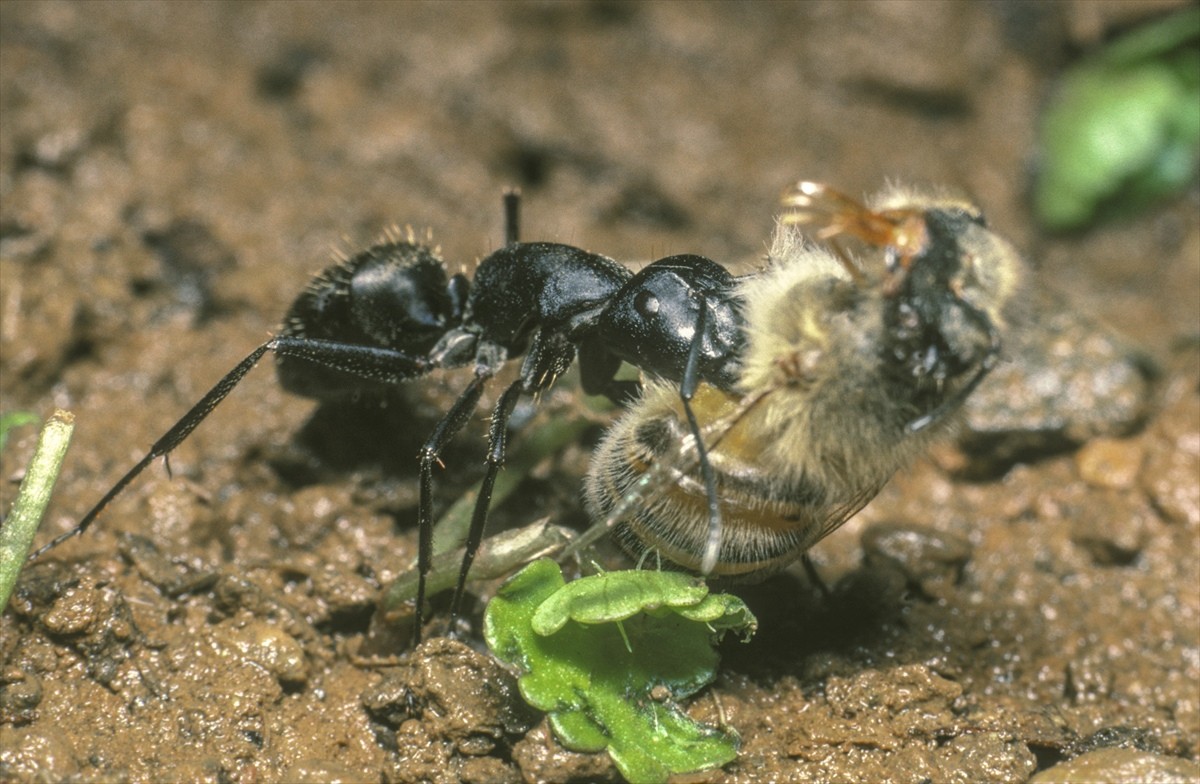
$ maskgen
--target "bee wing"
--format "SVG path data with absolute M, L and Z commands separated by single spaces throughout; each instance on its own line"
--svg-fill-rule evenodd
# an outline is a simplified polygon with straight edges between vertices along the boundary
M 810 547 L 818 542 L 836 530 L 865 507 L 882 489 L 886 481 L 867 487 L 845 502 L 830 509 L 822 521 L 815 536 L 808 545 Z

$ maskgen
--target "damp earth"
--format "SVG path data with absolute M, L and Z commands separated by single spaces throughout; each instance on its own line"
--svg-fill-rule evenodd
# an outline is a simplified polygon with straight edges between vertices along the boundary
M 3 3 L 0 9 L 0 408 L 76 414 L 77 428 L 42 537 L 66 530 L 211 384 L 258 344 L 333 250 L 359 247 L 393 224 L 431 231 L 453 269 L 466 268 L 502 243 L 501 190 L 523 189 L 525 238 L 568 242 L 636 265 L 672 253 L 699 253 L 746 272 L 762 257 L 781 190 L 801 176 L 861 195 L 891 179 L 949 184 L 971 193 L 1037 270 L 1041 316 L 972 399 L 959 434 L 901 473 L 864 512 L 812 551 L 828 595 L 795 570 L 739 591 L 760 619 L 753 642 L 726 641 L 719 678 L 687 708 L 695 719 L 736 729 L 743 741 L 738 761 L 688 780 L 726 782 L 921 782 L 1196 781 L 1200 772 L 1200 196 L 1195 189 L 1140 216 L 1065 237 L 1041 233 L 1028 210 L 1039 112 L 1069 59 L 1170 3 L 954 3 L 644 4 L 597 3 Z M 416 449 L 464 379 L 442 375 L 380 400 L 325 408 L 281 392 L 265 362 L 171 459 L 172 477 L 155 465 L 116 502 L 93 529 L 27 569 L 0 623 L 0 779 L 33 782 L 584 782 L 618 780 L 607 757 L 561 749 L 541 716 L 520 702 L 513 677 L 482 650 L 478 619 L 495 581 L 475 583 L 461 642 L 433 635 L 414 652 L 376 616 L 382 590 L 415 561 Z M 581 437 L 534 465 L 491 520 L 494 532 L 543 520 L 581 528 L 580 477 L 607 418 L 568 375 L 538 406 L 518 410 L 523 429 L 583 421 Z M 435 502 L 444 510 L 480 476 L 484 415 L 445 454 Z M 16 433 L 3 456 L 0 501 L 7 510 L 35 436 L 29 428 Z

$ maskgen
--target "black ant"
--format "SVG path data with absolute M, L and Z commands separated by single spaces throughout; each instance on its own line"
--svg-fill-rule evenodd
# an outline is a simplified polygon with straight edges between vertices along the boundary
M 510 190 L 504 196 L 506 245 L 480 261 L 472 283 L 463 273 L 450 276 L 435 250 L 411 236 L 394 236 L 318 274 L 290 308 L 279 335 L 258 346 L 211 388 L 71 529 L 35 552 L 31 560 L 87 529 L 110 502 L 157 457 L 165 457 L 185 439 L 268 352 L 275 353 L 280 384 L 289 392 L 326 401 L 348 399 L 359 393 L 415 380 L 441 368 L 473 367 L 475 375 L 434 429 L 419 452 L 418 573 L 414 639 L 420 641 L 426 578 L 432 561 L 432 476 L 443 449 L 471 417 L 489 380 L 510 360 L 524 356 L 519 375 L 499 396 L 491 419 L 486 471 L 474 510 L 451 608 L 451 629 L 458 614 L 466 580 L 485 527 L 494 482 L 505 457 L 508 420 L 520 396 L 543 394 L 578 356 L 583 390 L 625 404 L 636 398 L 641 383 L 614 377 L 623 361 L 661 379 L 677 383 L 708 498 L 709 530 L 719 544 L 721 525 L 716 488 L 690 401 L 701 382 L 732 393 L 738 381 L 745 326 L 733 276 L 716 262 L 690 253 L 657 260 L 636 273 L 610 259 L 566 244 L 518 241 L 519 193 Z

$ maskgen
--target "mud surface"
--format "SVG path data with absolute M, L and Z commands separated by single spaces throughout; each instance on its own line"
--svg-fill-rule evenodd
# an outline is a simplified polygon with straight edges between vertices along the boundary
M 474 4 L 1 4 L 0 13 L 0 408 L 75 411 L 79 424 L 44 535 L 66 530 L 186 408 L 262 339 L 334 247 L 357 248 L 393 223 L 431 229 L 451 264 L 467 267 L 502 243 L 501 187 L 524 189 L 524 238 L 570 242 L 632 263 L 692 251 L 748 270 L 763 252 L 780 190 L 800 176 L 858 195 L 892 178 L 951 184 L 976 195 L 994 227 L 1025 251 L 1061 304 L 1024 341 L 1032 353 L 1000 369 L 978 393 L 963 440 L 940 447 L 897 478 L 865 512 L 813 551 L 833 594 L 823 598 L 798 569 L 743 592 L 760 619 L 752 644 L 728 643 L 719 681 L 690 707 L 697 718 L 734 727 L 744 739 L 740 760 L 702 779 L 735 782 L 1009 782 L 1081 779 L 1194 781 L 1200 746 L 1200 215 L 1195 192 L 1136 220 L 1066 239 L 1040 235 L 1027 209 L 1036 116 L 1062 63 L 1102 34 L 1154 9 L 1141 3 Z M 412 656 L 370 627 L 380 590 L 415 560 L 415 449 L 463 379 L 441 376 L 382 406 L 333 409 L 284 394 L 264 366 L 172 456 L 173 480 L 155 465 L 83 536 L 28 570 L 0 624 L 0 778 L 22 781 L 397 782 L 596 781 L 616 776 L 606 758 L 563 751 L 513 697 L 512 679 L 484 654 L 434 638 Z M 579 478 L 603 422 L 567 378 L 545 399 L 535 422 L 595 418 L 587 436 L 535 470 L 494 516 L 495 528 L 542 519 L 580 526 Z M 446 454 L 436 502 L 443 509 L 479 474 L 483 417 Z M 23 430 L 2 457 L 5 509 L 34 438 Z

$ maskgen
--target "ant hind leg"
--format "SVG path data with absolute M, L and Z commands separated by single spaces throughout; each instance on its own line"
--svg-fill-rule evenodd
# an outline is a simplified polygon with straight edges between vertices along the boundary
M 266 352 L 274 349 L 276 341 L 272 340 L 257 347 L 214 385 L 181 419 L 153 444 L 144 457 L 123 475 L 101 499 L 83 516 L 75 527 L 57 537 L 31 554 L 27 560 L 33 561 L 69 539 L 85 532 L 114 498 L 118 495 L 157 458 L 166 456 L 188 437 L 193 430 L 212 412 L 261 359 Z
M 482 481 L 474 509 L 465 545 L 465 550 L 450 609 L 451 631 L 455 629 L 467 578 L 481 543 L 487 520 L 495 480 L 504 462 L 507 443 L 507 426 L 513 410 L 523 390 L 523 381 L 517 380 L 508 387 L 495 406 L 489 431 L 489 450 L 487 460 L 487 471 Z
M 388 383 L 397 383 L 419 377 L 433 368 L 429 358 L 414 356 L 390 349 L 281 335 L 258 346 L 225 375 L 165 433 L 152 445 L 144 457 L 123 475 L 100 500 L 82 517 L 76 526 L 32 553 L 28 560 L 33 561 L 69 539 L 86 531 L 112 501 L 158 457 L 166 457 L 183 442 L 234 389 L 267 353 L 306 360 L 363 378 Z

